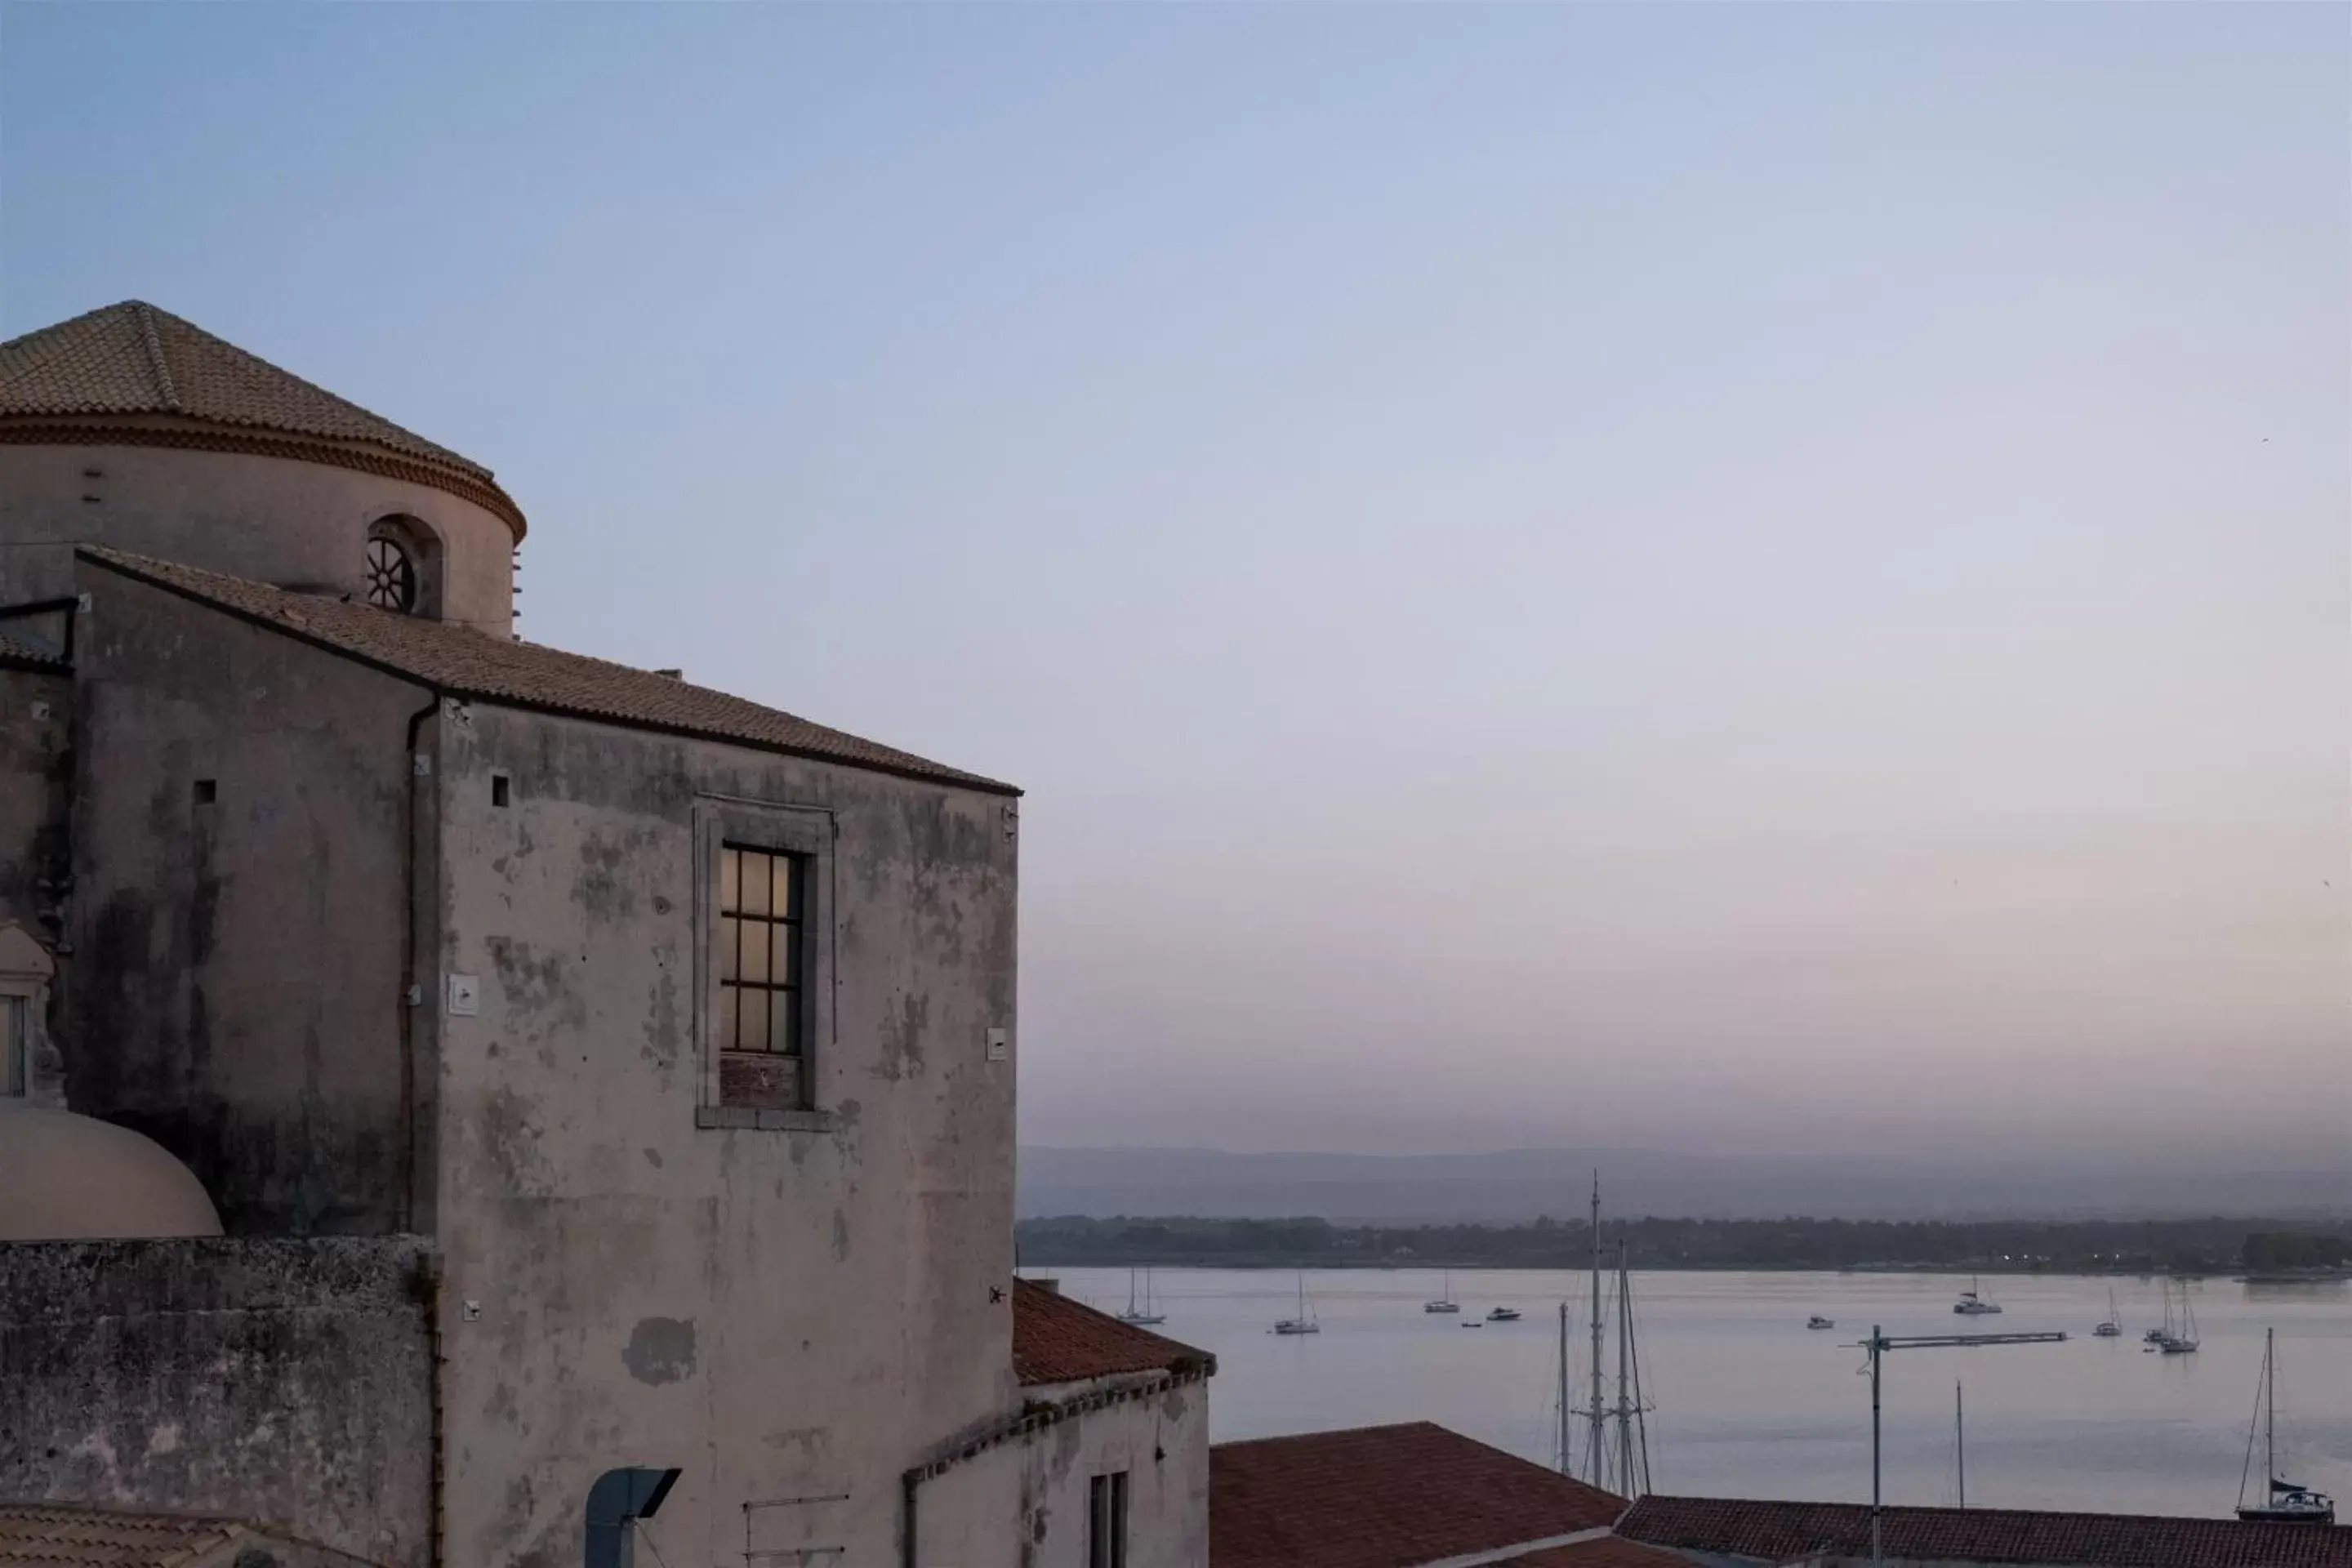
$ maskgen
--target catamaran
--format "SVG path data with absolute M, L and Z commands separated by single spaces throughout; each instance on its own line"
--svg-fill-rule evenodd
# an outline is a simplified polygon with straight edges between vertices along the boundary
M 2095 1326 L 2093 1331 L 2095 1337 L 2119 1337 L 2122 1331 L 2113 1289 L 2110 1286 L 2109 1292 L 2109 1311 L 2105 1319 Z
M 1982 1300 L 1977 1288 L 1979 1282 L 1976 1276 L 1972 1275 L 1970 1289 L 1961 1292 L 1952 1310 L 1955 1313 L 1964 1315 L 1982 1315 L 2001 1313 L 2002 1309 L 2000 1305 Z
M 2250 1506 L 2245 1501 L 2246 1484 L 2250 1475 L 2253 1432 L 2250 1426 L 2247 1466 L 2243 1468 L 2236 1511 L 2241 1521 L 2330 1525 L 2336 1521 L 2333 1499 L 2306 1486 L 2279 1479 L 2275 1452 L 2275 1376 L 2274 1330 L 2266 1330 L 2264 1356 L 2258 1393 L 2258 1415 L 2264 1435 L 2267 1500 Z
M 1296 1316 L 1277 1321 L 1272 1331 L 1278 1335 L 1291 1336 L 1319 1333 L 1319 1324 L 1312 1315 L 1304 1295 L 1303 1272 L 1298 1275 L 1298 1305 Z
M 1439 1298 L 1424 1302 L 1423 1310 L 1425 1313 L 1437 1314 L 1459 1313 L 1459 1306 L 1453 1299 L 1450 1288 L 1450 1270 L 1444 1274 L 1444 1282 Z
M 1131 1268 L 1129 1301 L 1125 1311 L 1117 1314 L 1120 1321 L 1137 1325 L 1155 1325 L 1166 1322 L 1165 1314 L 1153 1310 L 1150 1294 L 1150 1270 L 1144 1270 L 1144 1290 L 1139 1307 L 1136 1289 L 1136 1270 Z

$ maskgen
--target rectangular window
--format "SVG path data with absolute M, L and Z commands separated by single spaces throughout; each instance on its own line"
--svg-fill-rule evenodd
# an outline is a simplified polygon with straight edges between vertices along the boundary
M 720 1049 L 800 1058 L 803 1053 L 804 911 L 806 907 L 806 857 L 730 844 L 721 847 L 718 923 L 712 945 L 719 984 L 717 1035 Z
M 1126 1568 L 1129 1489 L 1129 1472 L 1122 1471 L 1094 1477 L 1090 1481 L 1088 1525 L 1088 1568 Z
M 21 996 L 0 997 L 0 1096 L 23 1097 L 28 1093 L 27 999 Z

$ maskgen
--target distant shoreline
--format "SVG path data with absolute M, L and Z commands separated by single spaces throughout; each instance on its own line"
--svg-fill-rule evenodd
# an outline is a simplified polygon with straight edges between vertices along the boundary
M 1634 1260 L 1631 1266 L 1639 1273 L 1832 1273 L 1844 1275 L 1976 1275 L 2002 1278 L 2228 1279 L 2232 1282 L 2263 1285 L 2311 1285 L 2352 1283 L 2352 1271 L 2338 1270 L 2300 1275 L 2256 1274 L 2228 1270 L 2036 1268 L 2008 1264 L 1927 1264 L 1864 1265 L 1654 1263 Z M 1027 1276 L 1057 1268 L 1192 1268 L 1237 1272 L 1333 1271 L 1414 1274 L 1440 1272 L 1584 1272 L 1591 1268 L 1590 1260 L 1550 1263 L 1381 1263 L 1321 1258 L 1238 1262 L 1226 1259 L 1187 1258 L 1152 1258 L 1105 1259 L 1034 1258 L 1024 1255 L 1017 1267 Z
M 2331 1283 L 2352 1279 L 2352 1224 L 2224 1219 L 1987 1223 L 1812 1220 L 1701 1220 L 1645 1217 L 1601 1226 L 1604 1259 L 1612 1267 L 1621 1247 L 1629 1266 L 1643 1270 L 2038 1275 L 2107 1278 L 2231 1278 L 2263 1284 Z M 1341 1226 L 1313 1217 L 1277 1219 L 1061 1217 L 1019 1221 L 1015 1232 L 1020 1262 L 1033 1268 L 1338 1268 L 1401 1271 L 1509 1269 L 1580 1270 L 1591 1267 L 1593 1248 L 1590 1226 L 1543 1220 L 1522 1226 Z

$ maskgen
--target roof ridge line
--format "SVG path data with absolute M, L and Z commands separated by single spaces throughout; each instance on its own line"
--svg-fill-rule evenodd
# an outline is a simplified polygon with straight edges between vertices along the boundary
M 132 300 L 131 304 L 139 322 L 142 340 L 152 369 L 161 389 L 163 401 L 173 412 L 184 415 L 186 411 L 178 395 L 164 356 L 154 318 L 156 309 L 144 300 Z

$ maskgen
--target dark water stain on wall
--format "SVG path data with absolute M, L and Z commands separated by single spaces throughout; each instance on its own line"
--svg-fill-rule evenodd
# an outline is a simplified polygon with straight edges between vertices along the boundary
M 670 1384 L 693 1374 L 696 1359 L 696 1332 L 694 1321 L 655 1317 L 639 1320 L 621 1357 L 632 1376 L 641 1383 L 653 1385 Z

